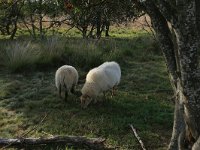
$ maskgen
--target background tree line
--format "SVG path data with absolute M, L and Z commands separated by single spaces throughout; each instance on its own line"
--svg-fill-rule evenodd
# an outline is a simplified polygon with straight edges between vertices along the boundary
M 0 34 L 5 35 L 9 35 L 12 40 L 15 35 L 18 28 L 25 28 L 29 33 L 32 37 L 40 36 L 38 37 L 44 37 L 47 31 L 50 30 L 55 31 L 55 29 L 63 25 L 67 25 L 71 28 L 76 28 L 81 31 L 83 38 L 90 37 L 97 38 L 101 37 L 103 31 L 105 31 L 105 36 L 109 36 L 109 30 L 110 24 L 115 23 L 119 24 L 136 19 L 136 18 L 142 14 L 137 8 L 136 10 L 135 4 L 131 0 L 127 1 L 123 0 L 124 1 L 116 0 L 118 1 L 104 0 L 80 0 L 78 1 L 74 0 L 68 1 L 70 0 L 0 0 Z

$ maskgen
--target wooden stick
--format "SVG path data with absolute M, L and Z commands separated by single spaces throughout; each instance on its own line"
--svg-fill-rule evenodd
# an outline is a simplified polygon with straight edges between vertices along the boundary
M 21 148 L 29 146 L 44 146 L 50 144 L 62 144 L 66 146 L 73 146 L 78 148 L 91 149 L 98 150 L 102 149 L 106 149 L 104 146 L 105 139 L 99 138 L 87 138 L 83 136 L 53 136 L 55 137 L 45 138 L 32 138 L 6 139 L 0 139 L 0 147 L 4 147 L 9 145 L 9 148 L 13 147 L 16 148 Z
M 38 146 L 48 146 L 48 144 L 57 144 L 58 146 L 61 145 L 66 147 L 67 146 L 78 148 L 89 149 L 99 150 L 102 149 L 107 149 L 109 148 L 105 148 L 104 145 L 105 139 L 99 138 L 89 138 L 82 136 L 52 136 L 48 138 L 25 138 L 26 135 L 38 128 L 39 125 L 46 119 L 47 115 L 47 113 L 45 113 L 45 115 L 39 123 L 30 130 L 20 136 L 19 138 L 7 139 L 0 138 L 0 147 L 1 149 L 14 148 L 25 148 L 29 146 L 31 147 Z
M 135 136 L 140 144 L 142 149 L 145 150 L 147 149 L 145 147 L 144 144 L 141 139 L 137 133 L 135 127 L 134 129 L 133 125 L 130 124 L 129 126 L 130 126 Z
M 14 139 L 11 140 L 13 141 L 8 144 L 4 146 L 3 145 L 3 148 L 0 144 L 1 150 L 6 149 L 9 147 L 11 147 L 9 146 L 16 142 L 20 139 L 22 139 L 27 135 L 38 128 L 41 123 L 45 120 L 48 114 L 46 112 L 45 115 L 40 122 L 31 129 L 25 133 L 23 133 L 23 134 L 19 136 L 19 138 L 14 140 Z

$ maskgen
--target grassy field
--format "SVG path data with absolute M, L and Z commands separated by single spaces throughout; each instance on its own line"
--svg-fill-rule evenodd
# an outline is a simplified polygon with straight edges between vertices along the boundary
M 128 124 L 133 124 L 146 146 L 149 150 L 166 149 L 168 143 L 171 135 L 173 112 L 172 93 L 164 61 L 160 51 L 155 43 L 147 33 L 143 31 L 138 31 L 121 29 L 112 31 L 110 38 L 103 38 L 99 41 L 91 40 L 84 40 L 78 37 L 50 37 L 42 42 L 36 40 L 32 41 L 19 39 L 15 41 L 0 41 L 1 52 L 0 57 L 0 64 L 1 68 L 0 73 L 0 137 L 8 138 L 17 137 L 30 130 L 47 114 L 47 116 L 42 124 L 35 130 L 25 137 L 45 137 L 51 135 L 77 135 L 91 137 L 99 137 L 106 138 L 106 146 L 118 149 L 125 149 L 138 150 L 140 147 L 131 130 Z M 81 81 L 76 90 L 80 90 L 88 70 L 104 62 L 104 61 L 115 60 L 121 65 L 122 73 L 121 82 L 116 96 L 112 98 L 108 95 L 106 101 L 91 105 L 85 110 L 81 109 L 78 96 L 70 95 L 69 102 L 65 102 L 58 98 L 57 92 L 54 83 L 54 75 L 58 66 L 65 64 L 69 64 L 75 66 L 79 72 Z

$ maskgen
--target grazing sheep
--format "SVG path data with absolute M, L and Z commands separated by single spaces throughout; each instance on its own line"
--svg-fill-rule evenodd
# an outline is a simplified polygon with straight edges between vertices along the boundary
M 121 76 L 121 70 L 119 64 L 113 61 L 111 62 L 106 62 L 101 65 L 100 66 L 89 71 L 89 72 L 86 77 L 86 81 L 81 91 L 82 92 L 81 101 L 81 106 L 84 108 L 86 108 L 93 99 L 95 104 L 96 102 L 96 98 L 100 93 L 104 93 L 109 90 L 112 89 L 112 94 L 113 94 L 115 87 L 119 84 Z
M 75 86 L 77 85 L 78 79 L 78 74 L 77 70 L 73 67 L 68 65 L 63 65 L 65 66 L 61 66 L 56 72 L 55 77 L 55 84 L 58 90 L 59 96 L 62 97 L 62 93 L 64 92 L 64 99 L 66 100 L 68 96 L 69 91 L 71 91 L 71 93 L 74 93 L 75 91 Z

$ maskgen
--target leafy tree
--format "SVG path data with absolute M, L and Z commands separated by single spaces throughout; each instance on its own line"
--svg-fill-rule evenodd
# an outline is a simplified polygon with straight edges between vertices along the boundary
M 36 31 L 39 31 L 39 35 L 42 39 L 44 36 L 45 32 L 49 29 L 53 27 L 57 24 L 59 24 L 59 22 L 55 20 L 56 16 L 57 18 L 61 12 L 60 10 L 59 12 L 59 5 L 58 1 L 54 0 L 26 0 L 23 9 L 23 15 L 22 20 L 24 24 L 28 30 L 30 34 L 34 37 L 36 37 Z M 46 24 L 49 24 L 48 27 Z M 45 24 L 45 27 L 44 25 Z
M 17 29 L 17 25 L 19 18 L 21 15 L 21 8 L 23 7 L 24 3 L 24 1 L 12 1 L 6 0 L 8 1 L 0 1 L 0 28 L 1 34 L 8 35 L 10 35 L 10 38 L 13 39 L 16 33 Z
M 89 36 L 93 36 L 93 32 L 96 28 L 96 37 L 101 37 L 101 34 L 104 29 L 106 29 L 106 35 L 108 36 L 109 27 L 111 22 L 116 23 L 122 23 L 136 18 L 141 15 L 141 11 L 138 11 L 135 6 L 135 4 L 130 1 L 122 0 L 123 1 L 117 0 L 118 1 L 106 0 L 82 0 L 78 1 L 74 0 L 68 1 L 70 0 L 66 0 L 65 3 L 67 14 L 70 15 L 71 25 L 76 27 L 83 33 L 83 37 Z M 89 31 L 88 35 L 87 31 Z

